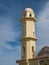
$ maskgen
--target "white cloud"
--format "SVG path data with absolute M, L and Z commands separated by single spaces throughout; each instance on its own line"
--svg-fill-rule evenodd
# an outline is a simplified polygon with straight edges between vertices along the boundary
M 11 18 L 5 18 L 7 17 L 3 18 L 0 20 L 1 25 L 0 23 L 0 46 L 5 47 L 7 49 L 13 49 L 13 47 L 12 46 L 5 43 L 7 41 L 15 41 L 16 36 L 18 38 L 21 31 L 16 31 L 16 32 L 12 29 L 13 27 L 11 22 Z
M 38 39 L 37 42 L 37 46 L 38 52 L 42 47 L 47 46 L 49 46 L 49 1 L 47 2 L 46 3 L 44 7 L 43 7 L 39 13 L 39 15 L 37 15 L 38 20 L 37 21 L 37 35 Z
M 13 25 L 12 25 L 13 20 L 12 17 L 9 15 L 9 17 L 7 15 L 10 12 L 9 9 L 12 9 L 7 7 L 8 7 L 2 4 L 0 4 L 0 7 L 2 8 L 1 10 L 3 14 L 2 14 L 2 16 L 0 15 L 0 65 L 18 65 L 16 64 L 16 60 L 20 59 L 21 56 L 20 54 L 21 54 L 21 46 L 16 46 L 14 47 L 5 43 L 6 41 L 15 41 L 16 40 L 16 38 L 19 38 L 20 37 L 20 33 L 22 32 L 20 30 L 17 30 L 18 28 L 16 28 L 16 31 L 13 30 Z M 5 12 L 8 12 L 5 16 L 4 15 Z M 2 10 L 2 9 L 4 9 Z M 6 11 L 5 11 L 6 10 Z M 12 12 L 12 11 L 11 11 Z M 6 16 L 7 16 L 7 17 Z M 17 24 L 16 24 L 17 25 Z
M 19 30 L 15 31 L 12 29 L 13 27 L 11 22 L 12 18 L 8 17 L 10 18 L 6 17 L 0 17 L 0 65 L 17 65 L 16 62 L 16 60 L 20 59 L 21 55 L 20 56 L 21 52 L 21 46 L 16 46 L 14 47 L 11 45 L 6 44 L 6 41 L 15 41 L 15 38 L 19 38 L 20 34 L 21 31 Z M 18 28 L 17 27 L 17 29 L 18 29 Z M 8 50 L 8 51 L 7 52 L 7 50 Z

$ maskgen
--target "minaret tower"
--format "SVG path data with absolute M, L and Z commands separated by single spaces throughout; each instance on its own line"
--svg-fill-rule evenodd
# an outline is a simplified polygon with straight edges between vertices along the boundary
M 35 50 L 36 52 L 35 47 L 36 49 L 35 44 L 36 40 L 37 40 L 35 36 L 35 23 L 36 21 L 34 11 L 30 8 L 26 8 L 24 12 L 21 20 L 22 24 L 22 40 L 21 38 L 22 44 L 22 56 L 21 54 L 22 58 L 21 60 L 26 60 L 27 61 L 29 59 L 35 58 Z M 27 65 L 29 64 L 20 64 L 23 65 Z M 22 63 L 22 61 L 20 61 L 17 63 L 21 62 Z

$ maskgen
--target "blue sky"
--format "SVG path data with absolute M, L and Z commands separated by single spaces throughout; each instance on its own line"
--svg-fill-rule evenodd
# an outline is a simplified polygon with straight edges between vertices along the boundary
M 21 58 L 21 44 L 20 40 L 22 35 L 22 25 L 20 21 L 20 20 L 22 16 L 22 12 L 23 12 L 25 8 L 30 7 L 33 9 L 36 15 L 37 20 L 36 25 L 36 36 L 38 40 L 37 39 L 36 46 L 36 53 L 39 52 L 40 49 L 45 46 L 49 46 L 49 0 L 27 0 L 29 1 L 25 0 L 20 0 L 22 1 L 18 0 L 0 0 L 0 65 L 18 65 L 16 64 L 16 60 L 17 60 Z

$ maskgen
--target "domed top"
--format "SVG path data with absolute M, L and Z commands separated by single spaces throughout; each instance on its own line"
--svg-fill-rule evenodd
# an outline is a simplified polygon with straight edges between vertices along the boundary
M 30 8 L 26 8 L 25 11 L 27 11 L 33 13 L 35 12 Z
M 35 18 L 35 16 L 34 11 L 30 8 L 26 8 L 24 12 L 23 13 L 23 18 L 27 17 L 30 18 Z
M 46 47 L 43 47 L 40 51 L 37 56 L 49 56 L 49 47 L 48 46 L 44 46 Z

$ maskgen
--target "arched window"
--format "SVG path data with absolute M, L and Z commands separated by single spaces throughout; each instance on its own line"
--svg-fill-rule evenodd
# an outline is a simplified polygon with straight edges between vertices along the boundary
M 33 34 L 35 33 L 34 31 Z
M 32 15 L 33 14 L 29 14 L 30 18 Z
M 22 50 L 22 58 L 25 58 L 25 47 L 23 45 Z
M 23 45 L 23 55 L 25 52 L 25 47 Z
M 34 52 L 34 47 L 32 45 L 32 52 Z

